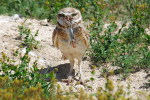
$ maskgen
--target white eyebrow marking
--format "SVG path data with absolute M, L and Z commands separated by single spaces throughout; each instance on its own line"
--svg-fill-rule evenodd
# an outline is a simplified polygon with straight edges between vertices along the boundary
M 81 19 L 82 21 L 82 17 L 77 18 L 79 19 L 73 20 L 73 23 L 76 23 L 80 21 Z
M 65 12 L 64 14 L 67 15 L 71 15 L 72 13 Z
M 69 15 L 73 14 L 70 12 L 60 12 L 59 14 Z

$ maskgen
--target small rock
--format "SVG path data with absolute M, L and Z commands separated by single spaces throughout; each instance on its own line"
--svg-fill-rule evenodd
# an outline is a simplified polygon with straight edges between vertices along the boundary
M 43 69 L 46 65 L 46 61 L 42 58 L 39 58 L 37 62 L 39 66 L 43 67 Z
M 76 85 L 75 88 L 79 90 L 82 89 L 84 90 L 86 88 L 82 85 Z
M 41 41 L 42 40 L 41 37 L 37 36 L 38 37 L 35 37 L 36 42 L 37 41 Z
M 145 30 L 148 35 L 150 35 L 150 31 L 147 27 Z
M 22 16 L 18 14 L 14 14 L 13 17 L 14 20 L 17 20 L 21 18 Z
M 106 28 L 111 24 L 104 24 L 104 29 L 108 29 Z
M 4 75 L 5 73 L 4 72 L 0 70 L 0 75 Z
M 26 48 L 23 48 L 21 51 L 22 57 L 26 52 Z
M 149 51 L 150 50 L 150 46 L 148 46 Z
M 29 54 L 30 56 L 37 57 L 37 56 L 34 52 L 30 51 Z
M 0 30 L 0 35 L 4 35 L 6 33 L 4 31 Z
M 48 23 L 47 19 L 43 20 L 41 20 L 40 23 L 40 25 L 45 26 L 49 26 Z
M 45 60 L 41 58 L 38 60 L 38 61 L 42 63 L 45 63 Z

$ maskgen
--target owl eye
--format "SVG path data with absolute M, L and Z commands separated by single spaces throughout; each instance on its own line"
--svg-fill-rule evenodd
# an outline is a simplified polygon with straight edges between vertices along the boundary
M 76 16 L 77 14 L 78 13 L 74 13 L 73 15 L 72 13 L 72 16 Z
M 63 14 L 58 14 L 58 17 L 65 17 L 65 15 Z

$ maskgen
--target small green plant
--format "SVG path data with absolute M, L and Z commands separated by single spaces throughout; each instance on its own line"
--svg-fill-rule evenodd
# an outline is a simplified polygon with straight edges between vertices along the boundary
M 127 93 L 123 90 L 123 86 L 118 86 L 116 91 L 114 91 L 114 85 L 112 81 L 108 78 L 105 79 L 107 80 L 105 85 L 105 89 L 101 88 L 99 88 L 97 92 L 97 96 L 98 100 L 132 100 L 132 98 L 130 97 L 126 97 Z
M 21 47 L 26 47 L 31 50 L 28 51 L 38 48 L 39 41 L 37 41 L 35 40 L 35 36 L 39 35 L 38 34 L 38 29 L 37 32 L 33 35 L 32 36 L 30 29 L 23 25 L 22 26 L 18 26 L 19 30 L 20 37 L 22 38 L 23 42 L 21 45 Z

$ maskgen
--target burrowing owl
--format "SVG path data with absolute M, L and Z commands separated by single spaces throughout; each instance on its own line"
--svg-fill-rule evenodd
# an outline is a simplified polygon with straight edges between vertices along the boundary
M 80 11 L 74 8 L 63 8 L 58 12 L 57 19 L 57 25 L 53 33 L 53 38 L 52 36 L 53 44 L 53 45 L 59 49 L 62 53 L 62 57 L 65 59 L 69 59 L 70 63 L 71 66 L 70 71 L 68 74 L 68 78 L 70 79 L 73 69 L 75 61 L 76 58 L 78 60 L 79 72 L 79 76 L 80 74 L 79 80 L 82 81 L 82 73 L 80 64 L 82 60 L 82 57 L 84 54 L 89 45 L 89 33 L 88 33 L 83 25 L 83 22 L 82 17 Z

